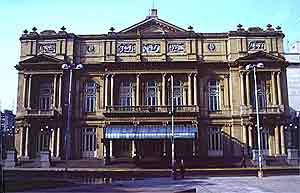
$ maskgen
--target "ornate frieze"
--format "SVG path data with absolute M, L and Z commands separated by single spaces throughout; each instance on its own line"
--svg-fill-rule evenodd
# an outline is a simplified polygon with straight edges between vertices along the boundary
M 186 51 L 185 43 L 183 42 L 180 42 L 176 43 L 168 43 L 168 52 L 171 53 L 185 53 Z
M 143 44 L 143 53 L 159 53 L 160 51 L 160 44 L 149 43 L 147 44 Z
M 117 52 L 121 54 L 126 54 L 135 53 L 136 51 L 136 44 L 134 43 L 119 43 L 117 48 Z
M 263 40 L 252 40 L 248 41 L 248 50 L 251 51 L 261 50 L 265 50 L 265 41 Z
M 52 54 L 50 55 L 56 54 L 56 44 L 54 43 L 41 43 L 40 45 L 39 43 L 38 52 L 38 53 L 43 54 Z

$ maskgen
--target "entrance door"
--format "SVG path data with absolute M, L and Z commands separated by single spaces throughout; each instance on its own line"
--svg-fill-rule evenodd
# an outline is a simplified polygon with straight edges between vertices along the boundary
M 96 158 L 97 155 L 96 150 L 96 143 L 97 145 L 96 136 L 96 128 L 83 128 L 82 131 L 82 141 L 81 139 L 82 145 L 82 158 Z

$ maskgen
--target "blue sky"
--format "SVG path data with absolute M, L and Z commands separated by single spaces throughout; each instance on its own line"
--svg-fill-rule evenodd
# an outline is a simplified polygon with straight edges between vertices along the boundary
M 60 27 L 64 25 L 68 31 L 77 34 L 96 34 L 107 33 L 109 28 L 112 26 L 118 31 L 144 19 L 152 5 L 152 0 L 86 0 L 82 1 L 70 0 L 2 0 L 0 3 L 0 22 L 1 26 L 0 35 L 0 54 L 1 58 L 0 83 L 0 91 L 1 109 L 12 109 L 16 102 L 17 84 L 17 72 L 13 67 L 18 63 L 19 59 L 20 47 L 19 38 L 24 28 L 30 31 L 34 25 L 41 31 L 47 29 L 59 30 Z M 285 42 L 286 47 L 287 41 L 292 42 L 300 39 L 300 0 L 294 0 L 277 1 L 273 0 L 250 0 L 246 1 L 238 0 L 212 0 L 208 1 L 194 0 L 176 1 L 178 0 L 156 0 L 155 4 L 158 9 L 159 17 L 182 28 L 186 28 L 191 24 L 196 32 L 225 32 L 236 29 L 236 25 L 240 23 L 246 27 L 253 26 L 258 26 L 264 28 L 270 22 L 275 28 L 278 24 L 286 35 Z

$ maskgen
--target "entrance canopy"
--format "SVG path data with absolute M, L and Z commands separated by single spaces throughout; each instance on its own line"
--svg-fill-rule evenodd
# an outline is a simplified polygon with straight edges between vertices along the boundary
M 172 130 L 171 126 L 155 125 L 141 125 L 137 126 L 123 125 L 110 125 L 106 127 L 105 132 L 105 138 L 108 139 L 170 139 L 172 135 Z M 174 137 L 177 139 L 195 139 L 197 135 L 198 129 L 196 126 L 190 125 L 174 125 Z

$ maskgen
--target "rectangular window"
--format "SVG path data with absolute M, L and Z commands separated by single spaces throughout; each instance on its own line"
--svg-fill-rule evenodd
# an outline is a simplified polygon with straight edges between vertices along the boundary
M 49 110 L 51 106 L 52 87 L 50 86 L 52 86 L 50 82 L 43 82 L 40 84 L 39 93 L 39 109 L 42 110 Z
M 148 81 L 147 81 L 146 87 L 145 100 L 145 105 L 152 106 L 156 106 L 157 104 L 157 86 L 156 81 L 152 80 Z
M 132 106 L 132 97 L 133 89 L 132 82 L 128 80 L 129 81 L 122 81 L 120 85 L 119 94 L 120 97 L 119 102 L 120 106 L 126 107 L 131 106 Z
M 97 91 L 96 83 L 94 81 L 90 81 L 90 82 L 85 83 L 85 112 L 95 112 L 96 110 L 96 89 Z
M 222 129 L 219 127 L 210 127 L 212 128 L 208 128 L 208 156 L 215 156 L 215 157 L 219 156 L 223 156 L 223 138 Z
M 210 80 L 208 83 L 208 96 L 209 110 L 210 112 L 219 111 L 220 109 L 220 85 L 218 80 Z
M 183 82 L 179 80 L 174 80 L 173 87 L 173 92 L 175 93 L 173 93 L 174 106 L 182 106 L 183 104 Z M 170 84 L 169 97 L 169 105 L 171 105 L 172 89 Z

